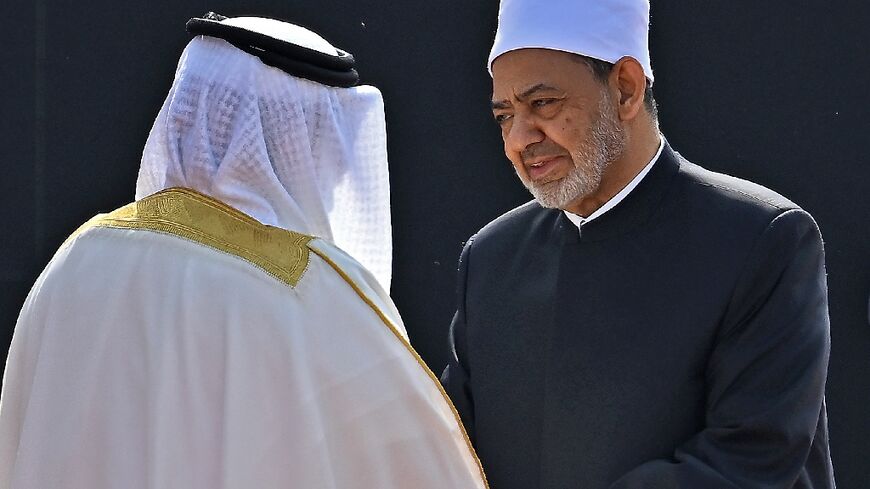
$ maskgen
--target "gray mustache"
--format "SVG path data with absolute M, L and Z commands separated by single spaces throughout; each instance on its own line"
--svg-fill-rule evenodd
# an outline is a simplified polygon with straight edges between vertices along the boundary
M 544 157 L 549 157 L 568 156 L 568 153 L 562 147 L 555 143 L 551 142 L 542 142 L 540 143 L 536 143 L 528 147 L 521 152 L 521 158 L 524 163 L 529 160 L 532 159 Z

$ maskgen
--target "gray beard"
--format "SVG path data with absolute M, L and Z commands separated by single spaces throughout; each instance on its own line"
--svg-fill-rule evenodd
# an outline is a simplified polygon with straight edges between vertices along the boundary
M 609 93 L 605 90 L 599 103 L 598 118 L 593 123 L 589 136 L 582 146 L 570 154 L 575 165 L 566 176 L 560 179 L 544 183 L 538 183 L 522 180 L 523 183 L 540 205 L 547 208 L 563 208 L 578 199 L 588 196 L 598 189 L 605 169 L 623 153 L 626 145 L 626 136 L 624 130 L 619 123 L 615 108 Z

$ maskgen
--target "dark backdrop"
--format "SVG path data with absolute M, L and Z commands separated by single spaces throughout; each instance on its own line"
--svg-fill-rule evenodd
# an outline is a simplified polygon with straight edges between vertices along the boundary
M 390 157 L 395 247 L 393 294 L 417 349 L 435 371 L 440 371 L 447 355 L 446 332 L 452 312 L 456 260 L 464 240 L 492 218 L 528 198 L 500 151 L 500 137 L 488 113 L 489 79 L 483 67 L 495 26 L 497 1 L 425 0 L 214 1 L 168 0 L 138 3 L 97 0 L 86 3 L 8 0 L 0 8 L 2 112 L 0 119 L 0 219 L 5 230 L 0 245 L 0 351 L 5 351 L 19 309 L 31 283 L 64 238 L 87 217 L 131 201 L 141 148 L 171 81 L 178 55 L 188 39 L 182 26 L 188 18 L 212 9 L 228 15 L 259 14 L 288 18 L 316 29 L 357 56 L 364 81 L 380 87 L 386 98 Z M 870 210 L 864 189 L 870 176 L 862 148 L 870 129 L 866 91 L 870 70 L 865 28 L 870 16 L 870 1 L 787 0 L 719 2 L 653 1 L 651 45 L 662 128 L 676 150 L 709 168 L 748 178 L 788 195 L 816 216 L 826 239 L 833 344 L 827 395 L 834 462 L 840 488 L 869 487 L 870 467 L 866 462 L 870 444 L 870 327 L 868 321 Z

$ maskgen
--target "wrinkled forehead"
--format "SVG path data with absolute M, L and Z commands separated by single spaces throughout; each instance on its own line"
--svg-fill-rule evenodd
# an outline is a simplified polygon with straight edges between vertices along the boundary
M 493 100 L 507 99 L 524 93 L 533 87 L 541 86 L 558 90 L 576 90 L 594 82 L 591 69 L 576 55 L 557 50 L 530 48 L 516 50 L 505 53 L 495 59 L 492 66 Z

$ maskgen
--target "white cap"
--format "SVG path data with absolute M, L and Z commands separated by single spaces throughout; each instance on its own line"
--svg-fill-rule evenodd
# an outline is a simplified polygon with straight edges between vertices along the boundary
M 502 0 L 499 9 L 498 27 L 493 46 L 488 59 L 488 70 L 492 75 L 492 62 L 499 56 L 510 51 L 526 48 L 541 48 L 569 52 L 613 63 L 626 56 L 636 59 L 641 65 L 647 78 L 652 82 L 653 78 L 648 45 L 649 13 L 649 0 Z

